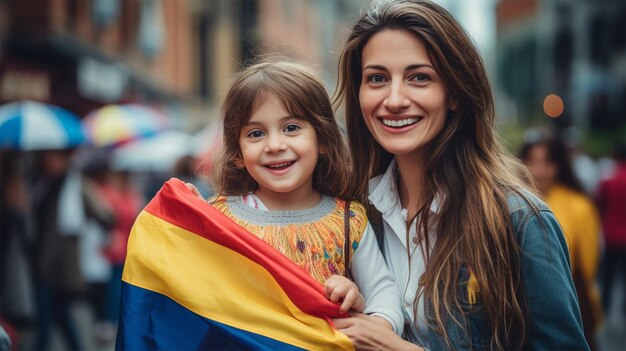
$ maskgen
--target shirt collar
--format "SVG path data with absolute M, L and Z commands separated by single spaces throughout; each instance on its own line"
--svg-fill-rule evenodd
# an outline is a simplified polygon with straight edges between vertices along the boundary
M 399 194 L 396 181 L 398 173 L 396 162 L 394 158 L 384 174 L 376 176 L 369 181 L 369 194 L 368 199 L 376 208 L 379 212 L 384 213 L 392 209 L 397 203 L 400 208 Z M 439 212 L 440 203 L 446 198 L 442 194 L 438 194 L 433 200 L 430 205 L 430 211 L 436 214 Z
M 397 175 L 396 163 L 394 158 L 384 174 L 376 176 L 369 181 L 369 194 L 368 199 L 376 208 L 376 209 L 382 213 L 386 212 L 393 208 L 395 204 L 399 202 L 399 198 L 398 194 L 396 181 Z

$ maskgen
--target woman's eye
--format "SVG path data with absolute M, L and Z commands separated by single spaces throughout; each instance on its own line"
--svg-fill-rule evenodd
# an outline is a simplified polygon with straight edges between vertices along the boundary
M 421 83 L 422 82 L 426 82 L 430 80 L 430 78 L 427 74 L 421 73 L 417 73 L 419 74 L 414 75 L 412 79 L 417 82 Z
M 258 130 L 253 130 L 248 133 L 247 136 L 253 138 L 259 138 L 263 136 L 264 134 L 264 133 Z
M 378 84 L 383 83 L 386 81 L 384 76 L 380 74 L 373 74 L 368 77 L 367 81 L 370 83 Z
M 300 129 L 299 125 L 291 124 L 285 127 L 284 131 L 289 133 L 294 132 Z

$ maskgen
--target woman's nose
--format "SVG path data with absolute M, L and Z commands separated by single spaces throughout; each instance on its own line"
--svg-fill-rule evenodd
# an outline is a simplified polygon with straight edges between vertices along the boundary
M 397 83 L 391 83 L 388 96 L 384 99 L 384 106 L 388 109 L 392 111 L 396 111 L 406 109 L 410 104 L 410 99 L 408 98 L 405 85 L 399 82 Z

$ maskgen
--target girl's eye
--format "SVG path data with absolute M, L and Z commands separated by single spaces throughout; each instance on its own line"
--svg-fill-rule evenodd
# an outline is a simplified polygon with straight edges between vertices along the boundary
M 248 133 L 247 136 L 253 138 L 259 138 L 263 136 L 264 134 L 264 133 L 258 130 L 253 130 Z
M 427 74 L 421 73 L 416 73 L 411 79 L 417 82 L 420 83 L 426 82 L 430 80 L 430 78 Z
M 378 84 L 384 83 L 386 81 L 385 77 L 381 74 L 373 74 L 369 76 L 368 76 L 367 80 L 369 83 Z
M 300 129 L 301 127 L 297 125 L 293 124 L 290 124 L 285 127 L 284 131 L 290 133 L 294 132 Z

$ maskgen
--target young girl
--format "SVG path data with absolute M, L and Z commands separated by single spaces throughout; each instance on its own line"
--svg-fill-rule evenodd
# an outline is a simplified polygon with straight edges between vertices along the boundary
M 341 301 L 340 313 L 350 309 L 372 315 L 374 320 L 398 333 L 402 333 L 403 323 L 398 290 L 378 248 L 374 233 L 368 223 L 363 205 L 345 200 L 351 198 L 348 156 L 326 92 L 321 82 L 311 70 L 300 64 L 283 61 L 268 61 L 258 63 L 243 70 L 235 79 L 225 99 L 223 107 L 223 150 L 214 163 L 212 178 L 217 196 L 209 201 L 213 206 L 254 235 L 265 241 L 297 264 L 325 287 L 328 298 L 333 302 Z M 344 250 L 344 210 L 349 203 L 349 253 Z M 356 285 L 342 276 L 348 269 Z
M 369 200 L 381 215 L 382 250 L 401 293 L 406 318 L 405 339 L 379 328 L 363 315 L 334 321 L 335 325 L 353 341 L 357 349 L 388 350 L 469 350 L 518 350 L 522 349 L 567 350 L 588 349 L 582 330 L 576 295 L 571 276 L 566 244 L 557 220 L 546 205 L 528 192 L 516 173 L 522 166 L 502 150 L 494 130 L 494 110 L 493 99 L 483 62 L 470 37 L 446 10 L 428 0 L 377 1 L 354 25 L 341 54 L 337 102 L 343 101 L 355 175 L 367 175 L 372 180 L 362 182 L 358 192 L 360 201 Z

